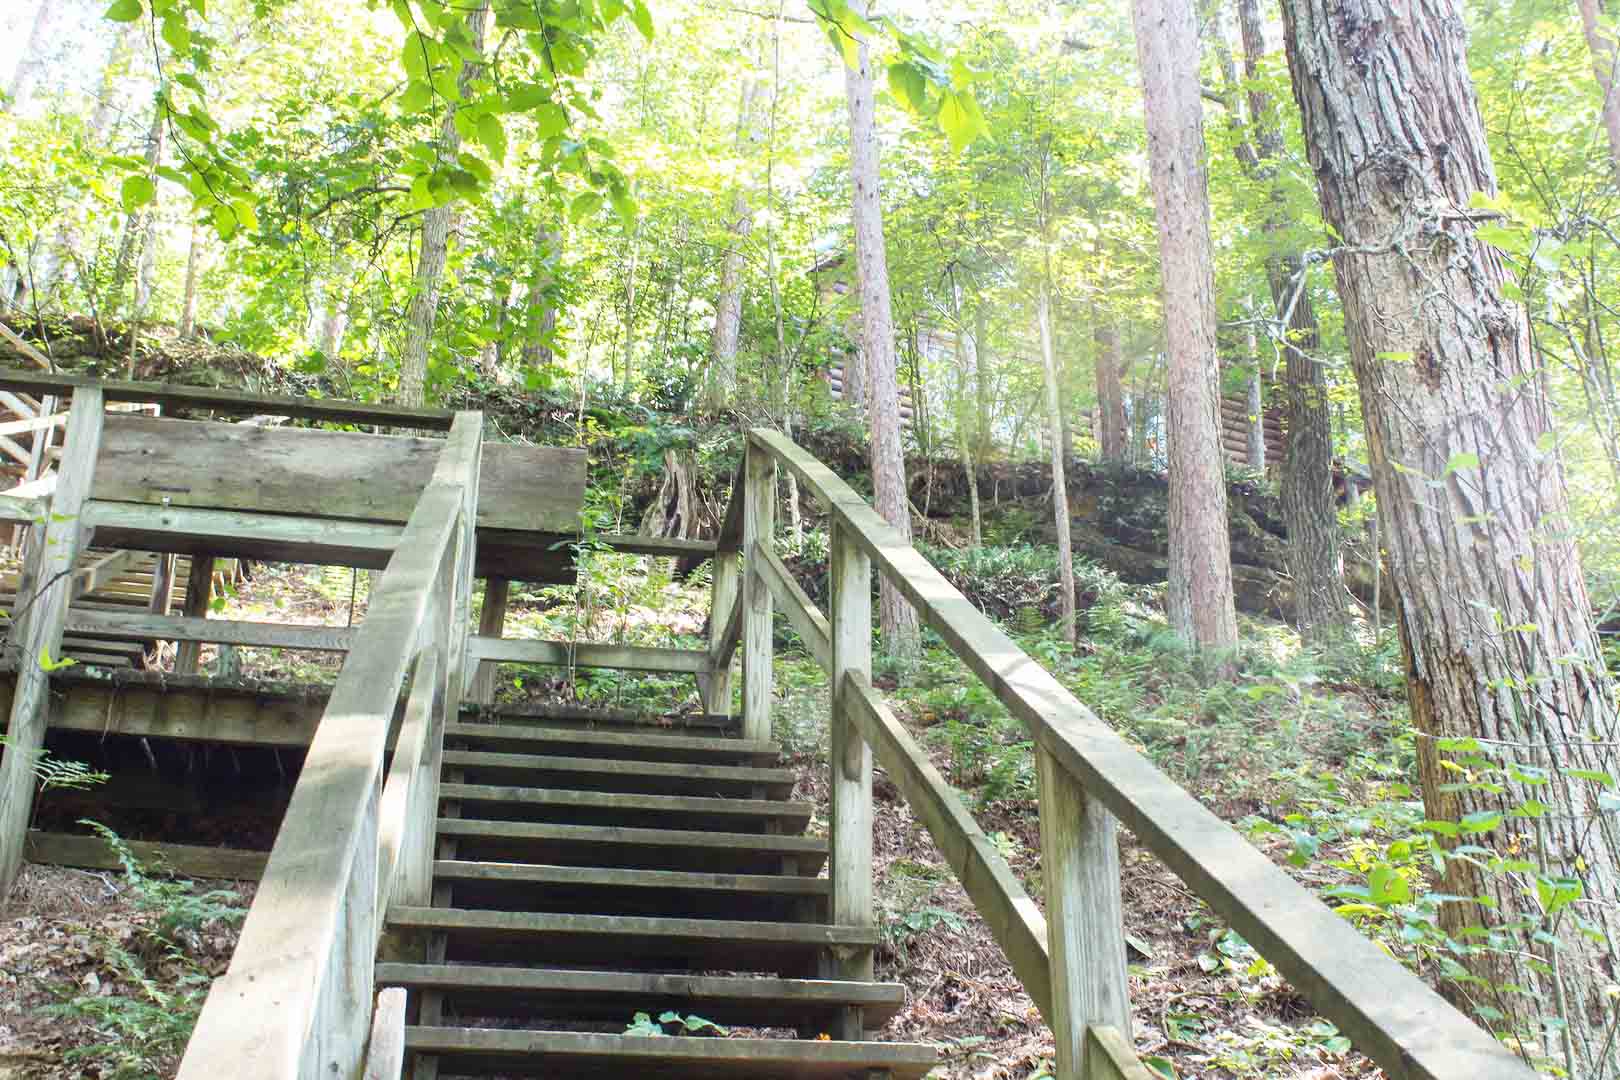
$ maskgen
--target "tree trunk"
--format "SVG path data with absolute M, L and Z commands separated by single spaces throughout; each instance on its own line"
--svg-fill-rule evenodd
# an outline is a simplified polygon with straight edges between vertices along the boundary
M 1098 320 L 1093 332 L 1097 352 L 1095 364 L 1098 395 L 1100 456 L 1103 461 L 1124 461 L 1128 454 L 1128 443 L 1121 376 L 1122 362 L 1118 327 L 1115 323 Z
M 850 149 L 858 291 L 863 329 L 861 343 L 867 366 L 873 485 L 877 511 L 907 540 L 912 537 L 901 434 L 894 330 L 879 191 L 880 173 L 875 124 L 875 94 L 869 46 L 861 42 L 858 66 L 845 68 L 846 95 L 850 119 Z M 917 614 L 894 585 L 884 579 L 880 599 L 883 645 L 888 656 L 906 659 L 917 656 L 920 646 Z M 865 14 L 866 0 L 851 0 L 850 9 Z
M 407 316 L 406 340 L 401 363 L 398 399 L 400 404 L 417 408 L 424 404 L 430 351 L 440 289 L 448 255 L 449 241 L 456 206 L 454 202 L 430 208 L 424 212 L 412 298 Z M 460 148 L 460 134 L 454 123 L 456 105 L 450 104 L 442 124 L 439 139 L 440 157 L 455 160 Z M 481 53 L 484 45 L 488 8 L 487 0 L 482 1 L 467 14 L 468 36 L 473 47 Z M 482 62 L 464 59 L 459 78 L 463 100 L 482 68 Z
M 1197 28 L 1190 0 L 1134 0 L 1134 23 L 1143 82 L 1149 154 L 1158 223 L 1162 285 L 1169 358 L 1167 418 L 1169 474 L 1169 552 L 1167 610 L 1173 629 L 1197 648 L 1223 654 L 1237 644 L 1219 413 L 1218 374 L 1206 155 L 1202 126 Z
M 970 501 L 971 540 L 974 550 L 982 546 L 982 524 L 980 494 L 974 455 L 975 428 L 971 423 L 974 413 L 969 384 L 970 372 L 970 353 L 976 354 L 976 343 L 969 337 L 963 324 L 959 287 L 954 287 L 952 296 L 955 320 L 955 357 L 958 374 L 955 415 L 957 439 Z
M 555 276 L 553 268 L 560 256 L 561 234 L 557 230 L 537 230 L 534 254 L 535 263 L 525 301 L 528 323 L 526 340 L 521 352 L 523 365 L 536 369 L 549 365 L 554 357 L 553 336 L 555 332 L 557 311 L 551 291 L 554 287 Z
M 1606 13 L 1604 0 L 1578 0 L 1585 36 L 1592 59 L 1594 75 L 1602 95 L 1601 116 L 1610 149 L 1611 166 L 1620 176 L 1620 96 L 1617 92 L 1615 82 L 1620 62 L 1612 32 L 1600 22 Z
M 734 186 L 727 245 L 721 260 L 721 285 L 717 299 L 705 409 L 713 415 L 731 405 L 736 387 L 736 358 L 739 346 L 743 299 L 744 245 L 752 230 L 753 214 L 744 185 L 738 180 Z M 736 141 L 737 154 L 741 158 L 752 138 L 754 105 L 763 85 L 759 80 L 749 79 L 744 82 L 740 95 Z
M 17 64 L 10 84 L 7 88 L 11 110 L 20 113 L 26 108 L 47 65 L 47 52 L 51 43 L 51 24 L 54 6 L 59 0 L 40 0 L 29 36 Z
M 1318 323 L 1299 255 L 1284 249 L 1279 237 L 1294 224 L 1277 174 L 1285 145 L 1273 100 L 1262 87 L 1260 65 L 1266 44 L 1258 0 L 1237 0 L 1249 87 L 1248 102 L 1256 143 L 1246 162 L 1252 178 L 1268 187 L 1269 208 L 1263 229 L 1272 238 L 1266 269 L 1273 304 L 1282 327 L 1285 367 L 1286 435 L 1280 481 L 1282 511 L 1289 538 L 1290 570 L 1294 583 L 1296 625 L 1305 641 L 1323 645 L 1344 637 L 1349 621 L 1332 465 L 1331 415 L 1325 369 L 1313 356 L 1320 344 Z
M 203 241 L 201 228 L 193 223 L 190 235 L 186 274 L 184 286 L 181 316 L 178 331 L 180 338 L 189 338 L 195 334 L 198 285 L 201 271 Z
M 1418 0 L 1395 11 L 1379 0 L 1285 0 L 1283 10 L 1289 61 L 1325 219 L 1343 240 L 1334 261 L 1397 604 L 1426 814 L 1432 820 L 1462 822 L 1468 845 L 1489 845 L 1534 869 L 1484 871 L 1488 859 L 1448 859 L 1443 894 L 1487 897 L 1492 907 L 1452 901 L 1441 908 L 1441 927 L 1451 934 L 1487 921 L 1502 944 L 1464 957 L 1472 971 L 1491 985 L 1519 984 L 1520 994 L 1463 983 L 1454 992 L 1507 1014 L 1503 1024 L 1525 1040 L 1547 1039 L 1568 1075 L 1599 1080 L 1619 1075 L 1608 1039 L 1620 847 L 1611 816 L 1596 803 L 1602 787 L 1570 770 L 1617 775 L 1615 699 L 1602 662 L 1577 548 L 1562 522 L 1568 505 L 1543 372 L 1533 354 L 1525 310 L 1502 294 L 1510 275 L 1463 208 L 1478 191 L 1494 197 L 1498 188 L 1467 64 L 1463 19 L 1451 0 Z M 1459 772 L 1445 738 L 1490 742 Z M 1578 882 L 1579 902 L 1560 911 L 1553 894 L 1565 881 Z M 1568 1035 L 1541 1029 L 1547 1014 L 1559 1014 Z
M 137 260 L 139 243 L 144 234 L 146 218 L 156 207 L 156 198 L 152 202 L 128 214 L 114 265 L 114 288 L 119 294 L 126 288 L 134 289 L 132 274 L 138 269 Z M 154 104 L 145 147 L 145 175 L 156 184 L 157 169 L 161 161 L 165 142 L 164 113 L 161 104 Z
M 978 407 L 976 412 L 977 430 L 977 441 L 974 454 L 975 460 L 982 464 L 988 461 L 993 450 L 992 421 L 992 389 L 989 368 L 989 356 L 987 322 L 984 305 L 981 301 L 974 304 L 974 356 L 975 390 Z
M 639 268 L 641 222 L 638 218 L 629 238 L 628 262 L 625 276 L 623 330 L 624 336 L 622 389 L 627 396 L 633 389 L 637 303 L 637 284 Z
M 1060 614 L 1064 636 L 1071 642 L 1075 641 L 1077 632 L 1075 579 L 1074 575 L 1070 504 L 1067 493 L 1066 463 L 1068 459 L 1064 452 L 1059 381 L 1051 325 L 1049 284 L 1043 278 L 1037 299 L 1038 332 L 1042 353 L 1052 470 L 1052 495 L 1061 583 Z

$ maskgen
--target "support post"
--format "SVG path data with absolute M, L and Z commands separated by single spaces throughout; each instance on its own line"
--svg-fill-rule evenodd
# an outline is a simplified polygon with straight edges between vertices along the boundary
M 832 526 L 830 571 L 832 646 L 832 686 L 830 817 L 831 847 L 829 874 L 832 884 L 831 922 L 838 925 L 868 927 L 874 925 L 872 890 L 873 817 L 873 756 L 850 713 L 849 682 L 869 682 L 871 671 L 872 603 L 870 558 L 836 519 Z M 874 956 L 869 948 L 846 954 L 833 954 L 827 975 L 834 978 L 872 980 Z M 834 1019 L 832 1035 L 838 1039 L 858 1040 L 864 1038 L 862 1009 L 846 1008 Z
M 768 547 L 773 545 L 776 496 L 776 466 L 773 458 L 766 452 L 750 446 L 746 452 L 742 590 L 744 602 L 742 633 L 744 701 L 743 720 L 743 738 L 767 742 L 771 736 L 771 712 L 773 649 L 773 597 L 756 568 L 750 565 L 750 554 L 756 542 Z
M 206 618 L 211 607 L 213 575 L 215 556 L 206 554 L 192 554 L 191 559 L 183 614 L 190 617 Z M 180 642 L 176 657 L 175 674 L 195 675 L 199 668 L 201 641 Z
M 46 452 L 56 438 L 56 427 L 52 426 L 32 433 L 28 459 L 22 482 L 27 483 L 38 479 L 47 464 Z M 59 406 L 58 397 L 48 394 L 43 400 L 38 416 L 54 416 Z M 29 532 L 23 526 L 15 526 L 12 535 L 12 547 L 19 547 L 25 543 Z M 19 401 L 16 405 L 25 405 Z
M 510 581 L 504 578 L 492 577 L 486 580 L 483 604 L 478 632 L 479 637 L 502 637 L 510 590 Z M 478 662 L 469 696 L 471 701 L 481 704 L 488 704 L 494 701 L 498 664 L 490 661 Z
M 1090 1024 L 1113 1026 L 1128 1042 L 1131 1031 L 1116 824 L 1113 815 L 1098 801 L 1088 796 L 1078 781 L 1048 751 L 1037 745 L 1042 856 L 1045 884 L 1051 979 L 1051 1024 L 1056 1046 L 1056 1074 L 1059 1080 L 1094 1080 L 1087 1071 L 1086 1032 Z
M 91 529 L 85 525 L 82 508 L 88 496 L 102 435 L 103 395 L 99 388 L 80 388 L 74 394 L 68 425 L 66 450 L 50 515 L 33 546 L 19 587 L 16 617 L 6 643 L 17 646 L 17 674 L 5 747 L 0 762 L 0 901 L 10 892 L 20 868 L 36 785 L 35 767 L 43 742 L 49 714 L 49 674 L 41 664 L 43 657 L 58 658 L 72 587 L 71 571 L 78 553 L 89 544 Z
M 725 640 L 733 606 L 739 600 L 741 555 L 737 552 L 724 552 L 715 554 L 714 563 L 711 610 L 708 631 L 708 646 L 712 657 Z M 732 689 L 731 666 L 729 662 L 724 666 L 698 678 L 705 713 L 717 715 L 729 715 L 731 711 Z M 740 491 L 735 497 L 743 497 Z

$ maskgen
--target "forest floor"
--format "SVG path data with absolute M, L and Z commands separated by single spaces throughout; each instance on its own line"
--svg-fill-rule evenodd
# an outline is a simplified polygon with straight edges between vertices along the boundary
M 1072 648 L 1043 628 L 1011 627 L 1024 646 L 1217 813 L 1248 830 L 1284 866 L 1309 835 L 1313 859 L 1288 869 L 1316 891 L 1357 881 L 1355 851 L 1390 830 L 1382 778 L 1404 773 L 1394 699 L 1372 653 L 1358 657 L 1366 670 L 1324 673 L 1277 624 L 1246 622 L 1245 658 L 1235 681 L 1211 682 L 1163 634 L 1144 591 L 1122 588 L 1098 600 L 1081 648 Z M 209 893 L 217 884 L 178 886 L 154 877 L 33 867 L 0 913 L 0 1080 L 171 1076 L 186 1029 L 210 978 L 224 970 L 250 886 L 226 885 L 239 899 Z M 1204 1080 L 1245 1077 L 1362 1078 L 1380 1075 L 1133 837 L 1121 835 L 1134 1031 L 1139 1052 L 1165 1075 Z M 941 1077 L 953 1080 L 1037 1080 L 1051 1066 L 1051 1035 L 925 830 L 881 772 L 876 785 L 877 896 L 886 937 L 878 975 L 907 985 L 908 1003 L 882 1036 L 938 1044 Z M 1029 743 L 1016 725 L 935 641 L 914 669 L 878 672 L 878 682 L 1039 902 L 1039 840 Z M 507 635 L 617 640 L 641 644 L 694 644 L 707 606 L 707 570 L 676 582 L 666 561 L 598 553 L 581 586 L 513 590 Z M 264 566 L 226 601 L 222 616 L 342 625 L 365 614 L 366 574 Z M 790 642 L 778 659 L 777 734 L 800 778 L 798 796 L 819 803 L 812 830 L 825 832 L 826 686 L 819 668 Z M 688 681 L 581 671 L 571 683 L 554 672 L 507 671 L 504 699 L 572 698 L 597 703 L 671 709 L 691 699 Z M 336 662 L 267 650 L 242 650 L 243 675 L 329 681 Z

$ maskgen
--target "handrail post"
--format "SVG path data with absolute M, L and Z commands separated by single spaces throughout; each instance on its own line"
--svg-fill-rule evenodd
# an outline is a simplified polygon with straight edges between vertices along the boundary
M 742 598 L 744 602 L 742 632 L 743 670 L 743 738 L 764 741 L 771 738 L 771 703 L 773 672 L 773 598 L 757 567 L 752 564 L 755 543 L 768 547 L 773 543 L 776 496 L 776 467 L 773 457 L 750 445 L 746 450 L 743 537 L 743 567 Z
M 712 656 L 725 641 L 734 605 L 740 602 L 740 569 L 743 559 L 738 551 L 717 551 L 713 560 L 712 598 L 709 625 L 708 646 Z M 705 713 L 720 715 L 730 715 L 733 684 L 729 660 L 724 667 L 718 667 L 698 680 Z M 732 498 L 743 498 L 743 491 L 736 491 Z
M 1116 822 L 1101 802 L 1089 796 L 1080 783 L 1049 751 L 1036 745 L 1040 798 L 1040 823 L 1051 976 L 1051 1022 L 1056 1048 L 1057 1080 L 1089 1080 L 1085 1042 L 1089 1025 L 1113 1026 L 1128 1040 L 1131 1031 Z
M 832 526 L 830 551 L 831 627 L 832 646 L 830 747 L 831 917 L 835 925 L 868 927 L 874 924 L 872 892 L 873 764 L 870 746 L 865 742 L 851 713 L 856 706 L 848 699 L 848 681 L 869 682 L 871 671 L 871 563 L 868 554 L 853 541 L 846 528 L 835 519 Z M 870 949 L 847 956 L 833 955 L 827 975 L 842 979 L 872 980 L 874 959 Z M 834 1022 L 833 1038 L 858 1040 L 864 1037 L 861 1009 L 843 1009 Z

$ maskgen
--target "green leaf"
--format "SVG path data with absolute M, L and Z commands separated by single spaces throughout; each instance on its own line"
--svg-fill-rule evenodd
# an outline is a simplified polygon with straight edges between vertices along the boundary
M 212 210 L 211 215 L 214 225 L 222 240 L 229 241 L 234 235 L 238 227 L 237 219 L 230 207 L 223 205 L 216 205 Z
M 117 0 L 108 8 L 103 17 L 108 20 L 118 22 L 132 22 L 140 19 L 144 13 L 144 8 L 140 0 Z
M 429 175 L 425 174 L 414 179 L 411 189 L 409 205 L 412 210 L 425 210 L 431 208 L 434 204 L 434 199 L 431 191 Z
M 614 185 L 610 191 L 610 198 L 615 212 L 623 224 L 630 226 L 634 225 L 638 214 L 637 204 L 624 185 Z
M 897 62 L 889 65 L 887 71 L 890 90 L 902 106 L 915 113 L 922 113 L 927 105 L 927 79 L 923 72 L 910 62 Z
M 1460 828 L 1463 833 L 1475 834 L 1489 832 L 1502 823 L 1503 816 L 1500 812 L 1487 810 L 1473 812 L 1464 816 L 1459 823 Z
M 402 111 L 407 115 L 417 113 L 427 108 L 432 103 L 432 87 L 426 83 L 413 78 L 407 85 L 401 96 L 400 102 Z
M 459 162 L 465 170 L 471 173 L 481 182 L 486 184 L 492 182 L 493 174 L 489 165 L 480 158 L 473 154 L 464 151 L 458 158 Z
M 1612 788 L 1616 785 L 1614 778 L 1606 772 L 1580 769 L 1567 769 L 1564 774 L 1578 779 L 1582 779 L 1597 783 L 1606 788 Z
M 1478 469 L 1481 463 L 1478 454 L 1460 451 L 1451 456 L 1444 471 L 1443 476 L 1448 476 L 1457 471 L 1471 469 Z
M 405 72 L 413 79 L 426 81 L 431 65 L 431 44 L 421 33 L 413 31 L 406 39 L 402 54 L 402 60 Z
M 183 15 L 176 12 L 168 15 L 163 19 L 161 33 L 163 38 L 177 53 L 189 50 L 191 42 L 191 35 Z
M 570 205 L 569 214 L 571 222 L 577 223 L 595 214 L 600 208 L 603 202 L 602 196 L 594 191 L 587 191 L 576 197 Z
M 1381 906 L 1409 903 L 1412 897 L 1409 884 L 1398 871 L 1388 865 L 1380 865 L 1372 870 L 1368 876 L 1370 895 L 1373 902 Z
M 561 105 L 548 101 L 535 108 L 533 115 L 538 139 L 545 140 L 564 133 L 568 127 L 568 116 L 566 111 Z
M 478 140 L 487 148 L 494 159 L 499 162 L 504 161 L 507 153 L 507 137 L 503 126 L 498 116 L 493 113 L 486 113 L 478 117 L 476 124 Z
M 644 0 L 633 0 L 630 9 L 630 16 L 634 24 L 646 40 L 651 41 L 655 35 L 654 25 L 651 13 Z
M 145 175 L 134 175 L 125 178 L 121 186 L 120 194 L 122 204 L 126 212 L 132 212 L 152 202 L 156 194 L 155 183 Z
M 42 670 L 48 673 L 70 667 L 77 663 L 74 659 L 67 657 L 56 660 L 52 659 L 48 646 L 42 646 L 39 656 L 39 664 Z
M 960 152 L 978 138 L 989 134 L 984 119 L 971 93 L 950 90 L 944 93 L 938 116 L 939 124 L 948 137 L 954 151 Z
M 1177 1080 L 1177 1074 L 1173 1063 L 1166 1058 L 1155 1056 L 1142 1058 L 1142 1064 L 1166 1080 Z

